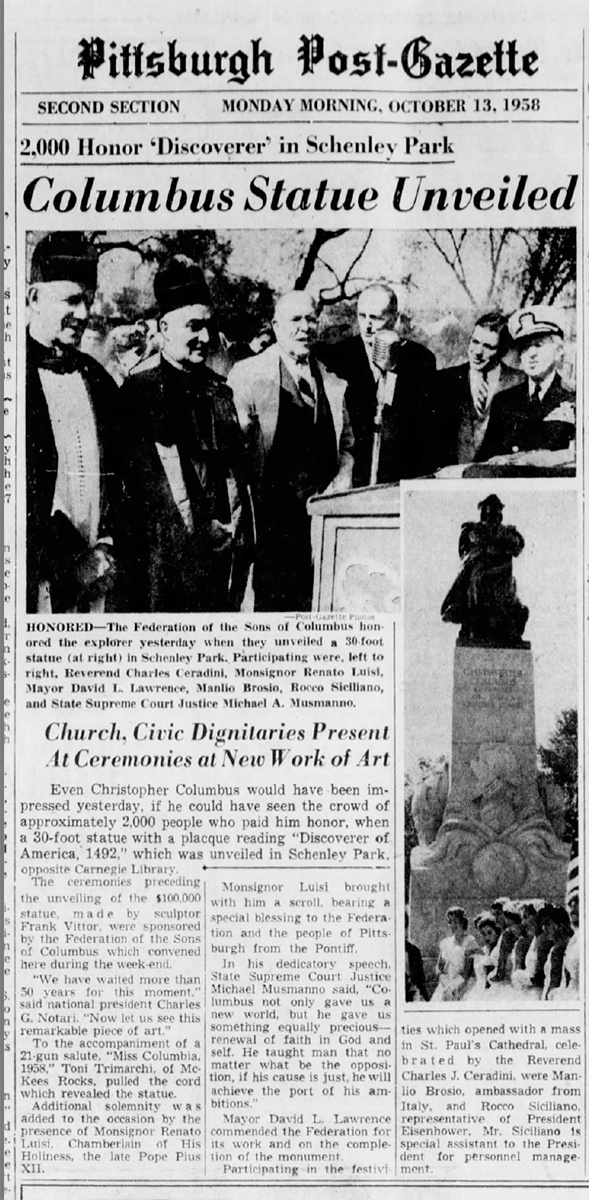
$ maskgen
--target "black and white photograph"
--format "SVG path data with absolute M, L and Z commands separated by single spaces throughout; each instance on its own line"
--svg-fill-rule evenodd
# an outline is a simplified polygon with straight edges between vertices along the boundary
M 575 473 L 576 261 L 574 228 L 530 230 L 385 231 L 336 230 L 186 231 L 28 234 L 26 429 L 27 523 L 27 610 L 32 613 L 310 611 L 396 612 L 399 607 L 399 482 L 406 479 L 565 476 Z
M 547 1188 L 572 1194 L 587 1184 L 587 635 L 587 168 L 589 25 L 582 0 L 494 0 L 493 4 L 304 0 L 279 8 L 276 0 L 6 1 L 4 275 L 5 918 L 4 922 L 5 1192 L 7 1200 L 248 1200 L 318 1193 L 313 1199 L 432 1196 L 538 1199 Z
M 575 492 L 553 484 L 542 490 L 510 486 L 505 480 L 496 493 L 481 485 L 409 491 L 404 505 L 405 583 L 405 741 L 406 1001 L 520 1008 L 546 1002 L 579 1003 L 579 929 L 577 691 L 577 598 L 573 563 L 578 552 Z

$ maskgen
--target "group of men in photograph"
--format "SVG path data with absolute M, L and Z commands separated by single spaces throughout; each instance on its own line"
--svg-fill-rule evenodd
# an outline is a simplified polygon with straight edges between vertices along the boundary
M 575 436 L 574 395 L 559 375 L 564 331 L 550 308 L 528 307 L 508 319 L 497 312 L 479 316 L 471 336 L 467 363 L 438 372 L 432 351 L 398 333 L 397 297 L 390 286 L 374 282 L 358 295 L 358 335 L 330 344 L 318 343 L 316 303 L 307 291 L 289 291 L 275 302 L 272 345 L 235 363 L 225 380 L 206 367 L 215 325 L 210 291 L 199 265 L 177 254 L 159 268 L 153 284 L 159 315 L 159 353 L 133 370 L 119 390 L 108 372 L 79 349 L 96 290 L 98 252 L 80 233 L 46 235 L 33 250 L 30 273 L 27 366 L 27 609 L 32 612 L 100 611 L 173 612 L 235 611 L 244 605 L 262 611 L 303 611 L 311 609 L 313 577 L 308 501 L 314 495 L 435 474 L 450 467 L 539 452 L 567 451 Z M 508 349 L 519 351 L 518 371 L 503 363 Z
M 564 383 L 558 369 L 562 359 L 563 329 L 548 306 L 518 310 L 508 321 L 499 312 L 480 316 L 471 335 L 468 351 L 468 362 L 439 372 L 437 377 L 436 398 L 439 434 L 438 455 L 442 460 L 437 466 L 486 462 L 504 456 L 566 450 L 575 437 L 574 393 Z M 519 370 L 510 367 L 502 360 L 512 347 L 519 353 Z

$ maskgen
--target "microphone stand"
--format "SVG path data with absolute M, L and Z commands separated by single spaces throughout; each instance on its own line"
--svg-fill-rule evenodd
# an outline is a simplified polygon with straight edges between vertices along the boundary
M 378 471 L 382 437 L 382 420 L 386 399 L 386 391 L 385 387 L 386 375 L 384 371 L 381 371 L 379 380 L 377 386 L 377 402 L 374 425 L 370 477 L 369 482 L 371 486 L 377 483 Z
M 377 386 L 377 402 L 374 425 L 370 477 L 370 486 L 377 483 L 382 438 L 383 416 L 384 408 L 391 405 L 393 401 L 396 383 L 396 373 L 389 368 L 379 368 L 379 378 Z

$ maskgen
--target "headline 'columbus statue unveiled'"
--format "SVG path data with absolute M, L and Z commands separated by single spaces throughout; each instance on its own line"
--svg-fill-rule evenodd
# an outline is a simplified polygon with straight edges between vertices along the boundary
M 420 843 L 411 854 L 411 937 L 432 960 L 445 922 L 445 908 L 458 904 L 470 913 L 489 907 L 499 894 L 521 899 L 538 897 L 563 903 L 570 847 L 561 841 L 538 786 L 535 719 L 533 655 L 530 642 L 521 640 L 530 611 L 518 599 L 512 560 L 524 551 L 524 539 L 514 525 L 503 525 L 503 503 L 493 494 L 479 504 L 480 520 L 463 522 L 458 547 L 463 566 L 442 604 L 441 619 L 461 626 L 454 652 L 451 771 L 444 791 L 421 789 L 416 798 L 415 821 Z

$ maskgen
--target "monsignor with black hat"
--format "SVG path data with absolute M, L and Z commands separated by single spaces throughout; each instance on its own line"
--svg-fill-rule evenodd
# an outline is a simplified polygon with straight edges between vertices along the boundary
M 205 365 L 211 337 L 212 310 L 209 290 L 201 269 L 184 255 L 176 255 L 160 268 L 153 283 L 160 316 L 161 353 L 140 366 L 128 377 L 120 393 L 123 427 L 119 448 L 123 494 L 120 527 L 126 578 L 118 606 L 120 610 L 143 612 L 211 612 L 238 610 L 244 594 L 252 552 L 253 528 L 250 496 L 246 481 L 243 442 L 230 389 Z
M 98 256 L 94 247 L 80 233 L 52 233 L 38 242 L 32 254 L 28 300 L 27 373 L 26 394 L 27 512 L 27 611 L 36 612 L 103 611 L 116 576 L 113 553 L 112 520 L 114 478 L 112 460 L 116 388 L 111 378 L 96 361 L 78 350 L 88 319 L 96 285 Z

